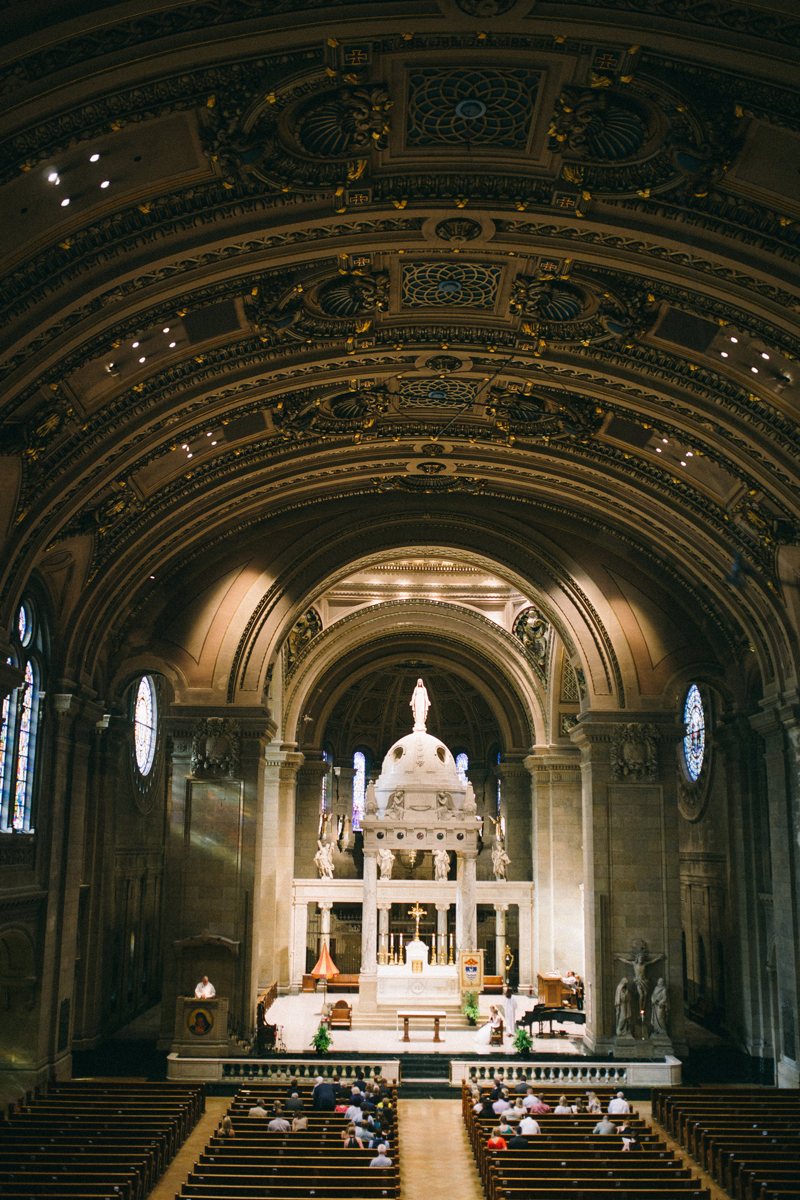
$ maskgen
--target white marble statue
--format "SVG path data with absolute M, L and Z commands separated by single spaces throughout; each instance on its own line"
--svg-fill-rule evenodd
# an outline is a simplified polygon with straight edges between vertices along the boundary
M 669 1001 L 664 978 L 660 976 L 651 996 L 651 1019 L 652 1033 L 655 1035 L 668 1036 L 667 1022 L 669 1014 Z
M 452 796 L 449 792 L 443 791 L 439 791 L 436 796 L 437 814 L 437 819 L 446 819 L 455 813 L 455 808 Z
M 435 874 L 435 881 L 440 882 L 447 881 L 450 865 L 449 852 L 443 848 L 438 848 L 433 851 Z
M 378 810 L 378 806 L 377 799 L 375 795 L 375 788 L 374 781 L 370 781 L 367 786 L 365 797 L 365 816 L 372 817 L 377 816 Z
M 495 841 L 492 851 L 492 859 L 494 875 L 496 880 L 506 880 L 506 870 L 510 863 L 510 859 L 505 851 L 501 841 L 499 839 Z
M 410 701 L 410 705 L 414 718 L 414 723 L 413 730 L 425 732 L 427 714 L 430 707 L 430 702 L 427 691 L 424 685 L 422 678 L 418 678 L 417 683 Z
M 380 880 L 391 880 L 393 866 L 395 859 L 394 853 L 384 846 L 378 852 L 377 859 L 380 870 Z
M 334 848 L 332 843 L 324 843 L 318 839 L 318 850 L 314 857 L 314 862 L 318 869 L 320 878 L 332 879 L 334 875 L 333 852 Z

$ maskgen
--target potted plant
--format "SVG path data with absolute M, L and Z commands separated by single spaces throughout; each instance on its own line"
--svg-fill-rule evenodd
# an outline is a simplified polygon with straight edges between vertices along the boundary
M 520 1026 L 516 1031 L 513 1040 L 513 1046 L 517 1053 L 524 1057 L 529 1057 L 533 1046 L 533 1039 L 527 1030 Z
M 332 1044 L 332 1039 L 329 1031 L 325 1024 L 321 1023 L 312 1038 L 310 1044 L 314 1047 L 315 1051 L 318 1055 L 323 1055 L 328 1052 Z
M 474 1027 L 477 1023 L 480 1017 L 478 1002 L 478 997 L 476 992 L 472 991 L 465 993 L 463 997 L 462 1012 L 467 1019 L 470 1027 Z

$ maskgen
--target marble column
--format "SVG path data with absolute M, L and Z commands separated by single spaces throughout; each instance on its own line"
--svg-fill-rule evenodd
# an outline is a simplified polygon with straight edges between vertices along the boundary
M 456 913 L 456 938 L 458 951 L 477 949 L 477 911 L 476 866 L 477 851 L 460 851 L 458 855 Z
M 508 910 L 508 904 L 493 904 L 496 916 L 495 935 L 495 960 L 496 966 L 495 973 L 505 978 L 505 966 L 504 962 L 506 946 L 506 914 Z
M 295 793 L 297 773 L 305 759 L 290 742 L 277 747 L 264 739 L 260 767 L 260 813 L 256 860 L 256 881 L 260 880 L 260 894 L 256 895 L 255 923 L 258 939 L 258 986 L 260 990 L 267 989 L 274 980 L 283 988 L 289 983 L 289 970 L 291 919 L 291 884 L 294 874 L 295 830 Z
M 374 974 L 376 970 L 377 914 L 377 856 L 375 851 L 367 851 L 364 855 L 362 918 L 362 945 L 361 974 Z
M 290 991 L 295 995 L 302 988 L 302 976 L 306 972 L 307 956 L 308 924 L 308 904 L 304 901 L 300 902 L 296 900 L 293 904 L 293 923 L 292 944 L 290 966 Z
M 448 954 L 448 917 L 450 905 L 437 903 L 435 907 L 437 912 L 437 949 L 439 958 L 444 952 L 444 961 L 447 962 Z
M 328 901 L 323 902 L 318 902 L 318 907 L 321 914 L 321 936 L 319 949 L 321 954 L 323 944 L 330 949 L 331 916 L 332 902 Z
M 388 960 L 389 930 L 389 917 L 391 906 L 391 902 L 381 902 L 378 904 L 379 924 L 379 931 L 378 950 L 379 962 L 385 965 Z

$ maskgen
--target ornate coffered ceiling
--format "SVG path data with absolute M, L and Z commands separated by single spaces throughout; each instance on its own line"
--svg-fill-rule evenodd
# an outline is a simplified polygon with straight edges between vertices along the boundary
M 101 5 L 76 23 L 54 4 L 8 19 L 0 124 L 4 335 L 0 363 L 6 542 L 0 586 L 5 621 L 29 577 L 70 555 L 76 583 L 60 595 L 60 618 L 82 630 L 71 651 L 76 657 L 118 653 L 155 585 L 168 591 L 190 563 L 295 512 L 350 499 L 365 516 L 451 495 L 473 505 L 516 504 L 525 523 L 552 512 L 599 538 L 615 537 L 694 597 L 735 646 L 752 645 L 765 675 L 792 675 L 771 625 L 794 642 L 793 562 L 800 537 L 798 311 L 800 120 L 797 24 L 759 6 L 525 1 L 401 0 L 384 6 L 283 1 L 215 0 L 203 5 Z M 725 581 L 736 553 L 755 571 L 744 594 Z

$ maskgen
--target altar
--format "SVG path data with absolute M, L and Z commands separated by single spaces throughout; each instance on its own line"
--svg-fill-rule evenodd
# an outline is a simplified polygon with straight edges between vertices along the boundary
M 432 1004 L 447 1005 L 460 1005 L 461 1000 L 458 978 L 458 968 L 454 965 L 440 965 L 429 962 L 430 949 L 426 944 L 416 937 L 405 946 L 405 963 L 377 966 L 377 1004 L 408 1007 L 417 1004 L 428 1006 Z

